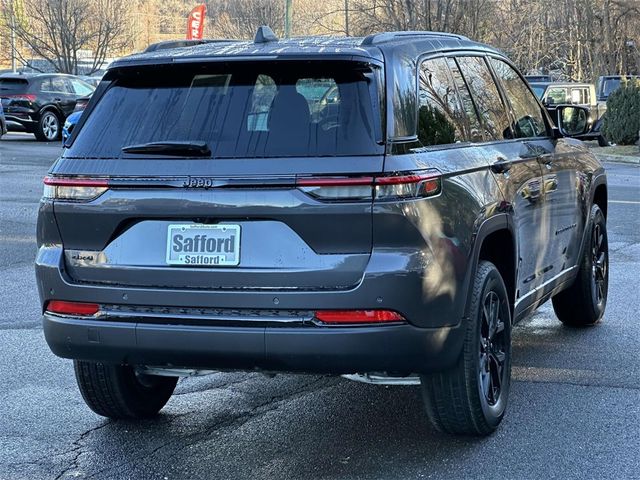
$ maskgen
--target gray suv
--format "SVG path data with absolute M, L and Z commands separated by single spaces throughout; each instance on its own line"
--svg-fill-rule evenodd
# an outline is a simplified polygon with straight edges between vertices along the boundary
M 439 431 L 481 435 L 493 432 L 505 414 L 510 383 L 512 326 L 550 298 L 561 322 L 573 326 L 594 325 L 603 315 L 607 296 L 608 264 L 606 225 L 607 189 L 604 168 L 580 142 L 564 136 L 583 134 L 587 126 L 586 108 L 559 105 L 557 129 L 518 71 L 500 52 L 456 35 L 427 32 L 382 33 L 362 38 L 304 38 L 280 41 L 264 27 L 253 42 L 217 42 L 136 55 L 113 62 L 62 153 L 47 175 L 38 220 L 37 278 L 47 343 L 57 356 L 73 359 L 79 388 L 88 406 L 111 419 L 154 416 L 168 401 L 180 376 L 219 370 L 337 374 L 370 383 L 421 384 L 428 416 Z

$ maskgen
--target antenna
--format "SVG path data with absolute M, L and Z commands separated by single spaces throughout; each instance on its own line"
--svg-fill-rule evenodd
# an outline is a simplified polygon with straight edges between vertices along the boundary
M 279 40 L 270 27 L 263 25 L 258 28 L 254 41 L 254 43 L 261 43 L 276 42 Z

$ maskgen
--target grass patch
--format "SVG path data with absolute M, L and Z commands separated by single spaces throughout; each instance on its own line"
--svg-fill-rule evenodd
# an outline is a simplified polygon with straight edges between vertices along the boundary
M 615 146 L 601 147 L 593 147 L 592 151 L 597 154 L 612 155 L 631 156 L 640 157 L 640 147 L 635 145 L 613 145 Z

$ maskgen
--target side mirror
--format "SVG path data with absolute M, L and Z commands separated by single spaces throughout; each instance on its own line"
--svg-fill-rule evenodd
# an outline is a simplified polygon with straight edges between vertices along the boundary
M 580 106 L 566 105 L 557 106 L 556 115 L 556 124 L 558 127 L 560 134 L 564 137 L 571 137 L 583 135 L 588 132 L 590 126 L 588 121 L 589 113 L 588 109 Z

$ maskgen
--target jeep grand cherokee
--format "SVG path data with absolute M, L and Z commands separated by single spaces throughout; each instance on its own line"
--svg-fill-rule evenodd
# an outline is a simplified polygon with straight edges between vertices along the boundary
M 558 106 L 557 129 L 514 65 L 498 51 L 456 35 L 427 32 L 394 32 L 355 38 L 279 40 L 263 27 L 253 42 L 219 42 L 136 55 L 113 62 L 63 152 L 46 177 L 38 224 L 37 277 L 47 342 L 56 355 L 74 360 L 78 385 L 87 404 L 98 414 L 113 418 L 153 416 L 171 398 L 178 376 L 213 370 L 250 370 L 338 374 L 373 383 L 421 383 L 428 417 L 439 430 L 464 434 L 489 434 L 504 417 L 510 385 L 512 325 L 551 298 L 558 318 L 569 326 L 591 325 L 602 318 L 607 298 L 608 266 L 606 226 L 607 190 L 604 168 L 580 142 L 564 136 L 583 134 L 588 124 L 584 107 Z

